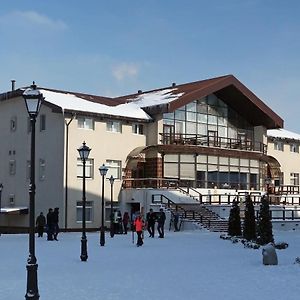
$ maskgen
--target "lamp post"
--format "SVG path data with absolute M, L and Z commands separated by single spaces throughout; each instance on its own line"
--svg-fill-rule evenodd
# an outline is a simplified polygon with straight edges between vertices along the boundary
M 105 238 L 104 221 L 104 182 L 106 174 L 107 174 L 108 168 L 103 164 L 99 169 L 100 174 L 102 177 L 102 193 L 101 210 L 101 220 L 100 237 L 100 245 L 103 246 L 105 245 Z
M 43 95 L 37 88 L 34 81 L 30 88 L 28 88 L 24 91 L 23 96 L 26 105 L 27 111 L 29 115 L 31 127 L 31 149 L 30 172 L 29 199 L 29 256 L 27 260 L 27 289 L 25 297 L 27 299 L 35 300 L 39 299 L 37 272 L 38 267 L 37 260 L 35 256 L 35 193 L 36 189 L 35 182 L 35 127 L 36 119 L 40 109 L 42 103 L 44 99 Z
M 113 220 L 114 222 L 113 207 L 113 186 L 115 178 L 114 178 L 112 174 L 111 177 L 109 179 L 111 187 L 111 208 L 110 217 L 111 215 L 110 222 L 111 220 L 110 227 L 110 235 L 112 239 L 114 236 L 114 224 Z
M 91 150 L 86 144 L 87 143 L 83 142 L 82 146 L 76 150 L 79 152 L 80 158 L 83 164 L 83 173 L 82 194 L 82 227 L 81 248 L 81 256 L 80 254 L 81 261 L 87 261 L 88 258 L 87 249 L 86 226 L 86 185 L 85 187 L 86 181 L 86 161 L 88 158 L 89 154 Z
M 2 195 L 3 185 L 4 184 L 0 183 L 0 215 L 1 213 L 1 208 L 2 206 L 1 201 Z M 1 237 L 1 233 L 0 231 L 0 235 Z

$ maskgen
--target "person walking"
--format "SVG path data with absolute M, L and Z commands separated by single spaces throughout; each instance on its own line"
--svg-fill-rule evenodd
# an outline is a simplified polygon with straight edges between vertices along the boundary
M 124 231 L 124 234 L 127 234 L 128 228 L 129 219 L 129 215 L 127 211 L 125 213 L 124 211 L 123 219 L 122 219 Z
M 136 243 L 137 247 L 144 245 L 143 244 L 143 240 L 142 235 L 143 231 L 144 223 L 141 216 L 139 215 L 138 215 L 135 220 L 134 223 L 137 235 L 137 245 Z
M 59 232 L 59 224 L 58 226 L 59 220 L 59 209 L 57 206 L 54 210 L 53 215 L 53 234 L 54 240 L 58 241 L 57 237 Z
M 149 237 L 150 237 L 154 238 L 155 232 L 155 215 L 152 208 L 150 208 L 150 209 L 146 216 L 147 228 L 148 234 L 149 232 Z
M 46 223 L 46 219 L 44 215 L 43 216 L 43 212 L 40 212 L 40 215 L 37 217 L 36 222 L 37 229 L 38 235 L 38 237 L 43 237 L 44 230 Z
M 46 218 L 47 226 L 47 240 L 53 240 L 53 209 L 51 208 L 49 208 Z
M 179 214 L 180 213 L 176 212 L 174 214 L 174 230 L 175 232 L 179 231 L 178 222 L 179 224 Z
M 159 234 L 159 238 L 164 238 L 164 226 L 166 218 L 165 211 L 164 213 L 163 208 L 160 208 L 160 210 L 158 214 L 157 220 L 158 224 L 157 229 Z

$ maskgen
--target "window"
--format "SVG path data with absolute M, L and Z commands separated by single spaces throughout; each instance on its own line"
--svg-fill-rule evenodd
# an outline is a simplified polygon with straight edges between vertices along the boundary
M 88 178 L 93 178 L 94 172 L 94 160 L 92 159 L 88 159 L 86 160 L 85 171 L 85 177 Z M 83 176 L 83 163 L 81 159 L 79 157 L 77 160 L 77 178 L 82 178 Z
M 144 128 L 143 124 L 133 124 L 132 127 L 132 132 L 135 134 L 143 135 L 144 133 Z
M 46 115 L 42 114 L 41 116 L 40 114 L 40 131 L 42 131 L 46 130 Z
M 290 184 L 292 185 L 299 186 L 299 173 L 290 173 Z
M 9 163 L 9 175 L 15 175 L 16 173 L 16 161 L 14 160 L 10 160 Z
M 113 132 L 117 132 L 121 133 L 122 132 L 122 128 L 121 123 L 120 121 L 107 121 L 107 127 L 106 125 L 107 131 Z
M 106 177 L 108 178 L 112 175 L 115 179 L 121 179 L 121 161 L 115 160 L 106 160 L 106 165 L 108 168 L 108 172 Z
M 299 153 L 299 145 L 295 144 L 291 144 L 290 147 L 290 152 Z
M 45 180 L 45 174 L 46 164 L 44 159 L 40 159 L 39 162 L 39 178 L 41 181 Z
M 86 205 L 85 214 L 86 222 L 92 222 L 93 220 L 93 202 L 91 201 L 86 201 Z M 76 208 L 76 222 L 82 222 L 82 218 L 83 208 L 82 209 L 83 202 L 81 201 L 77 201 Z
M 284 151 L 284 146 L 283 142 L 277 141 L 275 141 L 274 144 L 274 150 L 283 151 Z
M 92 118 L 78 117 L 77 120 L 78 124 L 78 128 L 85 129 L 94 130 L 94 120 Z
M 17 117 L 15 116 L 11 118 L 10 123 L 10 130 L 12 131 L 16 131 L 17 121 Z

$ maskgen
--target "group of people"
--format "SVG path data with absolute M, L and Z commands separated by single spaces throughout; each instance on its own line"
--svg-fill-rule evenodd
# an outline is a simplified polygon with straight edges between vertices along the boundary
M 127 212 L 128 211 L 124 212 L 123 217 L 120 211 L 115 210 L 113 215 L 113 219 L 114 233 L 117 234 L 127 234 L 128 230 L 128 225 L 130 221 L 129 213 Z
M 162 238 L 164 238 L 164 229 L 166 218 L 165 212 L 164 212 L 162 208 L 156 214 L 151 208 L 149 211 L 146 215 L 146 224 L 145 224 L 143 219 L 141 215 L 139 214 L 138 213 L 133 223 L 134 225 L 135 230 L 137 234 L 137 245 L 138 247 L 143 245 L 143 230 L 146 226 L 149 233 L 149 237 L 150 237 L 154 238 L 155 234 L 155 224 L 157 221 L 157 229 L 159 236 L 157 237 Z
M 46 218 L 43 213 L 42 211 L 36 220 L 36 225 L 37 229 L 38 237 L 43 237 L 43 234 L 46 229 L 47 236 L 47 240 L 54 240 L 58 241 L 57 237 L 59 232 L 59 224 L 58 226 L 59 220 L 59 208 L 58 207 L 54 208 L 55 209 L 49 208 L 48 212 L 46 216 Z

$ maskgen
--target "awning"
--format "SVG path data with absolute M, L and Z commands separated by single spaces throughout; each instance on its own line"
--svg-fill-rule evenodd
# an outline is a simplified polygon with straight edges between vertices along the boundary
M 23 215 L 28 214 L 28 207 L 4 207 L 0 209 L 0 213 L 2 214 L 11 215 Z

